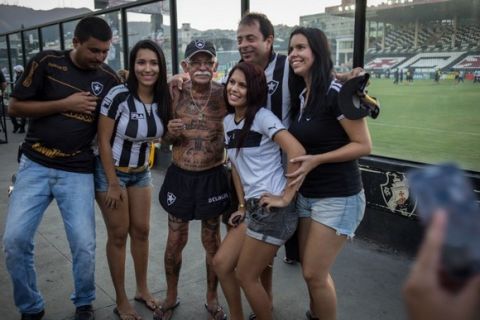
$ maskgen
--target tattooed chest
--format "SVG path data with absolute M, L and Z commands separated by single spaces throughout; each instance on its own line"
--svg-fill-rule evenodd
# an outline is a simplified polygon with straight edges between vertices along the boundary
M 221 139 L 212 140 L 207 137 L 196 137 L 184 142 L 181 146 L 174 147 L 173 152 L 173 159 L 175 163 L 180 164 L 183 168 L 187 167 L 192 169 L 199 170 L 212 167 L 219 164 L 223 159 L 224 147 L 223 140 Z

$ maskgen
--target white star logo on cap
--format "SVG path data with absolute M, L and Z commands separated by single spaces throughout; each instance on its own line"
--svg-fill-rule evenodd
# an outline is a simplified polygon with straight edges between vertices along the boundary
M 202 40 L 195 40 L 195 46 L 199 49 L 203 49 L 205 46 L 205 42 Z

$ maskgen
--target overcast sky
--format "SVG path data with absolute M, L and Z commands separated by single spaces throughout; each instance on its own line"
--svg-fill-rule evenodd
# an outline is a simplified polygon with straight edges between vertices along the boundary
M 184 22 L 190 22 L 192 27 L 203 30 L 215 28 L 230 29 L 235 29 L 240 17 L 240 0 L 177 0 L 177 8 L 179 19 L 179 26 Z M 342 0 L 250 0 L 250 10 L 260 12 L 266 13 L 273 24 L 280 24 L 295 25 L 299 23 L 299 16 L 323 12 L 326 6 L 339 5 Z M 41 10 L 46 10 L 58 7 L 66 7 L 79 8 L 84 7 L 94 10 L 94 0 L 0 0 L 0 3 L 6 4 L 23 6 Z M 381 2 L 378 0 L 369 0 L 368 3 Z
M 215 28 L 235 28 L 240 16 L 240 0 L 206 0 L 202 1 L 194 0 L 178 0 L 177 5 L 180 26 L 182 22 L 190 22 L 192 27 L 204 29 Z M 325 11 L 323 7 L 340 4 L 341 0 L 251 0 L 251 11 L 265 12 L 274 24 L 286 24 L 291 25 L 298 24 L 298 17 L 301 15 L 311 14 Z M 6 4 L 23 6 L 41 10 L 46 10 L 58 7 L 69 7 L 78 8 L 85 7 L 93 10 L 94 4 L 94 0 L 0 0 L 0 3 Z

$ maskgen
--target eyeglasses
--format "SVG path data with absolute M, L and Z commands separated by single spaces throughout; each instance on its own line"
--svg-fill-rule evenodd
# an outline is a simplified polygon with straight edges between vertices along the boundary
M 203 61 L 193 60 L 189 60 L 188 63 L 191 66 L 195 68 L 198 68 L 204 65 L 209 68 L 212 68 L 214 66 L 215 62 L 210 60 L 211 61 Z

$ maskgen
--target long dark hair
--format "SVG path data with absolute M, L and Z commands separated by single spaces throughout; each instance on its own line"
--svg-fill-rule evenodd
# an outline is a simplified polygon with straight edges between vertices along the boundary
M 300 34 L 306 37 L 314 57 L 314 61 L 310 71 L 312 81 L 307 105 L 305 109 L 305 113 L 312 112 L 314 107 L 324 100 L 332 79 L 333 79 L 333 64 L 330 49 L 326 35 L 320 30 L 316 28 L 302 27 L 298 27 L 291 32 L 289 43 L 294 35 Z M 306 86 L 303 78 L 295 74 L 290 65 L 289 80 L 289 84 L 291 104 L 291 116 L 294 120 L 298 114 L 300 107 L 300 102 L 298 98 L 300 94 Z M 293 50 L 289 47 L 289 53 Z
M 266 105 L 267 97 L 267 86 L 264 71 L 257 65 L 245 62 L 240 62 L 235 65 L 229 73 L 226 84 L 224 88 L 224 97 L 228 113 L 234 113 L 235 111 L 234 107 L 229 104 L 227 93 L 227 87 L 231 77 L 235 70 L 241 70 L 245 76 L 247 89 L 247 93 L 246 102 L 247 106 L 244 125 L 239 133 L 237 146 L 237 155 L 240 148 L 243 147 L 246 138 L 251 127 L 256 114 L 260 108 Z
M 147 49 L 152 51 L 156 54 L 159 65 L 159 75 L 154 88 L 154 100 L 152 100 L 158 104 L 158 113 L 164 128 L 164 135 L 167 131 L 167 124 L 171 117 L 171 99 L 167 82 L 167 72 L 165 56 L 161 48 L 154 42 L 150 40 L 141 40 L 135 44 L 130 52 L 129 59 L 129 66 L 132 70 L 128 74 L 126 82 L 130 92 L 132 94 L 138 99 L 138 80 L 135 74 L 134 67 L 137 54 L 140 49 Z

